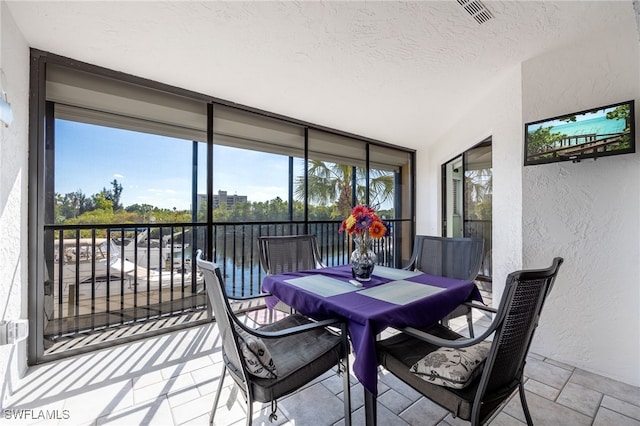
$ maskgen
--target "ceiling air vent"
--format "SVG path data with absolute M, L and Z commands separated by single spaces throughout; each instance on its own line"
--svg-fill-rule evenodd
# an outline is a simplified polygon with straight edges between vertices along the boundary
M 485 6 L 481 1 L 477 0 L 457 0 L 460 5 L 480 24 L 482 24 L 494 18 L 489 10 Z

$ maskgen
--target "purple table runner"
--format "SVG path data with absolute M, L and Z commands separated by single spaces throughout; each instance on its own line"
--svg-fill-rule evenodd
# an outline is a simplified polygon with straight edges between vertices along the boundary
M 351 284 L 351 266 L 334 267 L 265 276 L 262 289 L 301 313 L 317 320 L 339 317 L 347 320 L 350 337 L 355 353 L 353 372 L 359 380 L 373 395 L 377 395 L 377 363 L 375 347 L 375 336 L 388 327 L 423 327 L 437 322 L 462 303 L 471 299 L 482 301 L 478 288 L 471 282 L 414 272 L 376 266 L 372 279 L 359 288 Z M 277 300 L 268 297 L 267 304 L 272 308 Z

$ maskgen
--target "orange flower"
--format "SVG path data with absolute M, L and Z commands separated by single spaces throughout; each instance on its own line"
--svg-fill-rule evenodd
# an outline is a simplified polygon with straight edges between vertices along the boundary
M 384 237 L 388 231 L 386 226 L 372 208 L 362 205 L 358 205 L 353 208 L 351 213 L 346 219 L 342 221 L 339 231 L 340 233 L 345 231 L 350 235 L 354 234 L 358 235 L 367 234 L 376 239 Z
M 372 238 L 378 239 L 384 237 L 387 231 L 387 229 L 385 225 L 380 221 L 374 221 L 371 225 L 369 229 L 370 234 Z

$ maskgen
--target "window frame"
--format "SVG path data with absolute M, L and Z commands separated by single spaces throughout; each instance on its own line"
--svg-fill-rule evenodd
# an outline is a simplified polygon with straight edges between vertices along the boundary
M 402 216 L 396 219 L 404 221 L 401 225 L 404 237 L 415 234 L 415 150 L 325 127 L 214 97 L 86 63 L 37 49 L 31 49 L 30 57 L 29 158 L 28 256 L 28 312 L 31 330 L 28 348 L 28 361 L 30 365 L 59 358 L 55 357 L 44 358 L 43 323 L 44 293 L 48 290 L 43 288 L 48 274 L 43 260 L 45 249 L 45 225 L 55 223 L 47 207 L 54 204 L 52 199 L 54 192 L 52 175 L 45 175 L 54 168 L 52 156 L 47 154 L 47 149 L 52 149 L 54 134 L 52 103 L 47 100 L 47 68 L 51 66 L 65 68 L 102 79 L 108 79 L 126 84 L 139 86 L 145 90 L 163 92 L 172 97 L 179 97 L 206 105 L 207 181 L 207 205 L 211 205 L 213 193 L 213 157 L 212 148 L 215 141 L 215 108 L 235 109 L 243 114 L 252 114 L 257 117 L 303 128 L 304 142 L 305 181 L 308 173 L 309 145 L 310 132 L 323 132 L 338 139 L 345 138 L 362 145 L 366 153 L 367 193 L 369 182 L 369 151 L 372 146 L 399 152 L 408 157 L 408 167 L 405 185 Z M 305 196 L 304 228 L 309 223 L 308 207 L 308 196 Z M 211 209 L 207 209 L 206 222 L 210 234 L 212 221 Z M 208 254 L 212 252 L 212 235 L 207 236 Z M 411 247 L 411 243 L 403 240 L 402 246 Z M 402 259 L 398 256 L 395 261 L 399 264 Z M 399 243 L 395 250 L 400 253 Z

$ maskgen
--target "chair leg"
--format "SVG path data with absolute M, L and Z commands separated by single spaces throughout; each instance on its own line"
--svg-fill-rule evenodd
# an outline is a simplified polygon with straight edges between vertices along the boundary
M 253 401 L 251 395 L 247 393 L 246 400 L 247 406 L 246 425 L 248 426 L 252 426 L 253 405 Z
M 341 362 L 343 369 L 343 384 L 344 392 L 343 390 L 344 412 L 344 422 L 345 426 L 351 426 L 351 405 L 350 384 L 349 363 L 348 353 Z
M 445 327 L 450 328 L 449 326 L 449 322 L 447 318 L 444 318 L 440 320 L 440 324 Z
M 531 417 L 526 400 L 524 386 L 524 384 L 521 380 L 519 387 L 519 392 L 522 406 L 528 426 L 533 426 L 532 418 Z
M 215 414 L 221 393 L 225 376 L 226 374 L 226 366 L 223 361 L 223 366 L 219 381 L 219 383 L 215 398 L 214 397 L 214 402 L 210 413 L 209 424 L 212 425 L 214 420 Z
M 470 338 L 474 338 L 473 319 L 472 313 L 471 310 L 466 314 L 469 332 L 469 334 Z
M 340 361 L 338 367 L 342 369 L 343 381 L 343 392 L 344 414 L 344 422 L 345 426 L 351 426 L 351 403 L 350 380 L 349 358 L 350 350 L 350 346 L 348 334 L 348 329 L 346 323 L 342 323 L 340 328 L 341 334 L 342 345 L 344 349 L 344 356 Z

